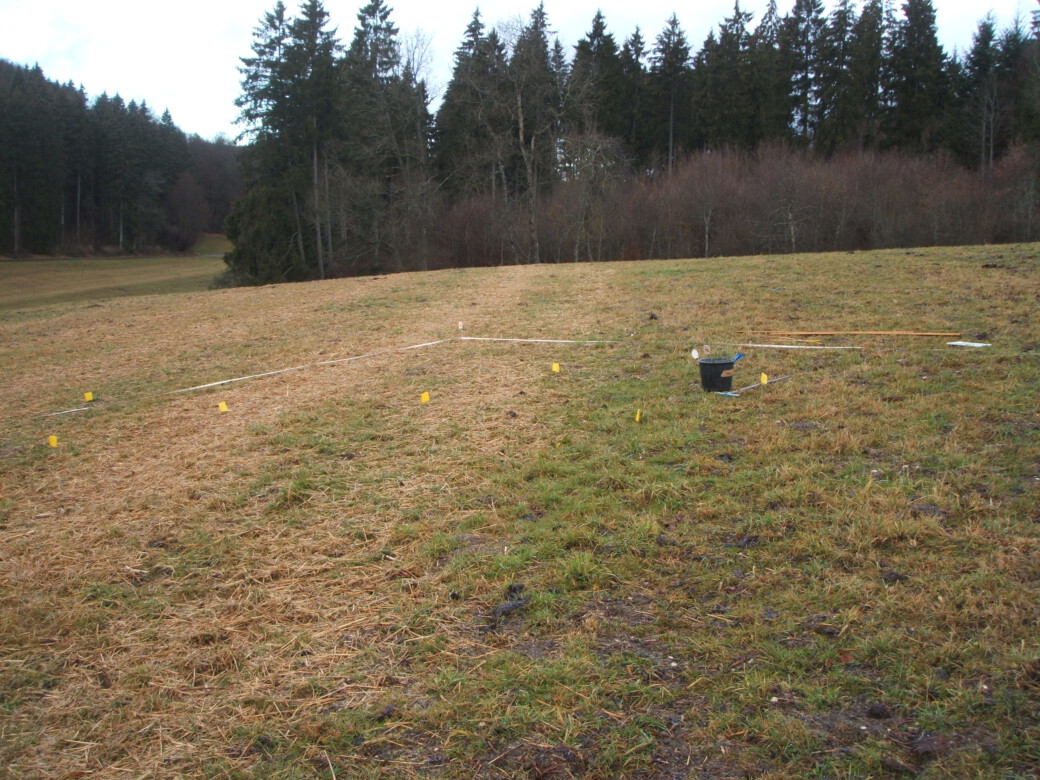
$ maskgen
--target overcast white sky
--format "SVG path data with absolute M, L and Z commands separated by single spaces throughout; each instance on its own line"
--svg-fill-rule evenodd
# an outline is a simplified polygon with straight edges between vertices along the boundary
M 274 6 L 274 0 L 181 0 L 172 3 L 135 0 L 0 0 L 0 58 L 24 65 L 40 64 L 49 79 L 82 85 L 91 98 L 104 93 L 147 102 L 157 116 L 168 108 L 180 129 L 212 139 L 220 132 L 232 138 L 238 131 L 233 124 L 237 111 L 233 103 L 239 92 L 239 58 L 250 54 L 252 31 L 260 17 Z M 700 0 L 696 3 L 673 0 L 591 0 L 587 4 L 569 0 L 545 0 L 551 26 L 569 51 L 588 30 L 597 7 L 604 12 L 609 30 L 621 44 L 638 25 L 651 45 L 671 14 L 676 13 L 694 52 L 698 50 L 709 32 L 733 11 L 733 0 Z M 406 36 L 420 29 L 430 40 L 430 93 L 438 96 L 450 77 L 452 56 L 477 5 L 489 26 L 520 16 L 526 18 L 538 0 L 400 0 L 391 3 L 392 19 Z M 1027 25 L 1036 0 L 934 0 L 941 41 L 948 52 L 968 49 L 979 19 L 991 9 L 1002 29 L 1019 13 Z M 325 0 L 325 5 L 344 45 L 350 42 L 362 0 Z M 756 24 L 768 0 L 743 0 L 740 7 L 755 14 Z M 781 16 L 789 11 L 795 0 L 778 0 Z M 300 3 L 285 0 L 287 8 L 294 14 Z M 834 3 L 824 0 L 828 12 Z

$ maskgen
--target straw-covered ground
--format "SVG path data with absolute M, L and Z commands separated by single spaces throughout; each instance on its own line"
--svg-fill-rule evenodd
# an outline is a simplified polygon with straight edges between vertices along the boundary
M 12 777 L 436 777 L 445 778 L 1030 777 L 1040 768 L 1040 331 L 1040 246 L 469 270 L 0 309 L 0 774 Z M 749 342 L 862 349 L 789 350 L 743 346 L 734 385 L 791 375 L 734 399 L 701 391 L 689 349 Z M 991 347 L 949 347 L 945 336 L 777 336 L 755 330 L 949 331 Z M 587 345 L 458 340 L 462 335 L 612 341 Z M 297 370 L 191 392 L 173 390 L 291 367 Z

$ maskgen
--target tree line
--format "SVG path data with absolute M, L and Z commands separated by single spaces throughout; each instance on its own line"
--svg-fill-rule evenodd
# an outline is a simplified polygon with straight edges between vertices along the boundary
M 231 283 L 260 283 L 470 265 L 720 255 L 1036 239 L 1037 154 L 1040 144 L 1040 20 L 1000 28 L 984 16 L 966 52 L 947 54 L 939 43 L 932 1 L 841 0 L 828 12 L 819 0 L 799 0 L 782 16 L 774 0 L 757 21 L 738 4 L 695 51 L 674 14 L 651 41 L 638 29 L 620 41 L 597 11 L 584 38 L 568 48 L 554 35 L 544 7 L 490 29 L 475 11 L 455 52 L 452 77 L 435 112 L 424 78 L 428 43 L 420 36 L 402 37 L 385 0 L 371 0 L 359 10 L 351 40 L 341 39 L 321 0 L 303 0 L 294 16 L 280 0 L 257 22 L 250 54 L 241 60 L 240 146 L 186 137 L 167 115 L 156 120 L 148 106 L 104 95 L 89 103 L 81 88 L 49 82 L 40 71 L 0 61 L 0 252 L 142 251 L 155 246 L 185 247 L 199 231 L 225 228 L 235 247 L 225 258 Z
M 905 0 L 898 10 L 884 0 L 841 1 L 827 14 L 820 0 L 798 0 L 784 17 L 773 0 L 758 23 L 738 5 L 694 53 L 675 14 L 651 43 L 638 28 L 619 44 L 600 12 L 571 52 L 554 35 L 542 4 L 523 20 L 488 28 L 476 10 L 454 55 L 453 75 L 435 115 L 422 76 L 424 41 L 401 39 L 384 0 L 373 0 L 360 9 L 350 44 L 342 44 L 320 0 L 305 0 L 293 18 L 280 0 L 255 29 L 252 56 L 242 59 L 241 120 L 249 145 L 242 155 L 244 191 L 227 223 L 235 248 L 225 259 L 235 281 L 253 283 L 453 266 L 871 248 L 923 244 L 1035 239 L 1037 164 L 1031 152 L 1040 140 L 1040 41 L 1037 23 L 998 30 L 991 15 L 982 18 L 967 53 L 947 55 L 939 43 L 931 0 Z
M 182 250 L 192 245 L 202 231 L 219 232 L 238 191 L 236 147 L 227 141 L 210 142 L 181 132 L 167 112 L 157 119 L 146 103 L 124 102 L 119 95 L 88 99 L 82 87 L 50 81 L 39 67 L 28 68 L 0 59 L 0 253 L 137 253 L 160 248 Z

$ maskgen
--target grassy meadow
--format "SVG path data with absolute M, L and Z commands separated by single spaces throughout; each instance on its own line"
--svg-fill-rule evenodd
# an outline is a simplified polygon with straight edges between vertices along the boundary
M 205 235 L 193 248 L 192 255 L 177 257 L 109 257 L 0 260 L 0 312 L 44 306 L 94 302 L 119 297 L 202 291 L 207 289 L 225 268 L 221 257 L 231 246 L 223 236 Z
M 0 777 L 539 778 L 1028 778 L 1040 771 L 1040 245 L 477 269 L 178 294 L 107 295 L 118 280 L 41 279 L 51 260 L 0 298 Z M 733 398 L 702 392 L 689 349 L 705 345 L 716 355 L 744 351 L 733 384 L 791 375 Z M 757 331 L 948 331 L 991 348 L 949 348 L 946 337 L 889 335 L 767 336 Z M 458 340 L 463 336 L 612 342 L 580 344 Z M 847 350 L 734 347 L 738 343 L 860 347 Z M 295 370 L 190 392 L 186 388 L 287 368 Z

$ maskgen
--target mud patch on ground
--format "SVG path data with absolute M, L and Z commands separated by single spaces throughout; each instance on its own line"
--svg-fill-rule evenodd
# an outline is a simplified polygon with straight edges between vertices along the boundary
M 630 627 L 654 625 L 656 618 L 656 609 L 651 599 L 641 595 L 632 595 L 628 596 L 606 596 L 596 601 L 586 602 L 578 613 L 574 616 L 576 620 L 606 623 Z

